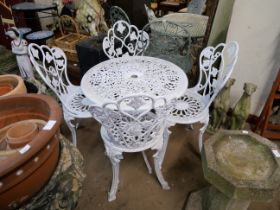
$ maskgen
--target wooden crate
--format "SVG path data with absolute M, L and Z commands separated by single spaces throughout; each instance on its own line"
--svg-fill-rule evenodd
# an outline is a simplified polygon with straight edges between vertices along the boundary
M 52 43 L 49 44 L 52 46 L 56 46 L 60 48 L 64 51 L 66 55 L 68 60 L 75 62 L 78 62 L 77 51 L 76 53 L 75 45 L 79 42 L 86 39 L 90 38 L 91 37 L 82 34 L 74 33 L 70 33 L 66 35 L 64 35 L 56 39 L 54 39 Z

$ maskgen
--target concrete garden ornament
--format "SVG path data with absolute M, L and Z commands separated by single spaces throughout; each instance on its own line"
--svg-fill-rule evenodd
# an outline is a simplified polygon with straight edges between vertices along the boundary
M 230 120 L 230 127 L 228 127 L 232 130 L 242 129 L 245 127 L 246 119 L 247 119 L 250 112 L 251 104 L 251 95 L 256 91 L 257 87 L 255 84 L 251 83 L 245 83 L 243 89 L 244 90 L 243 94 L 235 106 L 233 112 L 233 114 Z
M 8 31 L 4 34 L 6 35 L 13 39 L 11 42 L 12 51 L 16 56 L 17 63 L 20 71 L 21 76 L 24 78 L 32 78 L 34 77 L 33 72 L 33 68 L 30 62 L 28 55 L 28 51 L 27 44 L 28 44 L 26 40 L 22 38 L 22 35 L 20 31 L 15 27 L 12 27 L 8 29 Z
M 266 139 L 256 134 L 246 130 L 236 131 L 221 130 L 204 142 L 202 153 L 202 165 L 205 179 L 212 185 L 208 187 L 192 193 L 189 197 L 185 210 L 247 210 L 252 201 L 261 201 L 263 202 L 270 201 L 278 194 L 280 183 L 280 154 L 277 145 Z
M 221 127 L 226 121 L 227 115 L 228 110 L 230 106 L 230 90 L 231 86 L 235 83 L 235 79 L 231 78 L 226 82 L 226 83 L 224 87 L 219 93 L 212 104 L 213 106 L 212 112 L 210 114 L 210 123 L 208 127 L 208 129 L 211 133 L 211 131 L 215 131 Z

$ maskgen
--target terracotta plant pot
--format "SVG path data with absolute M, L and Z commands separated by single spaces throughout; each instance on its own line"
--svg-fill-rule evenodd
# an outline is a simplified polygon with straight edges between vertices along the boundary
M 38 121 L 37 125 L 40 125 L 37 133 L 24 148 L 2 151 L 0 151 L 0 210 L 16 209 L 37 193 L 47 182 L 51 176 L 56 166 L 59 156 L 59 142 L 56 135 L 59 131 L 59 127 L 61 123 L 61 109 L 57 102 L 52 98 L 48 96 L 36 94 L 23 94 L 14 96 L 0 97 L 0 140 L 5 133 L 13 126 L 12 124 L 22 121 Z M 48 122 L 50 120 L 55 120 L 56 122 L 49 131 L 42 129 L 44 122 Z
M 13 86 L 9 84 L 2 84 L 4 85 L 0 85 L 0 96 L 2 96 L 6 94 L 7 94 L 13 90 Z
M 0 151 L 3 150 L 5 150 L 7 146 L 6 138 L 0 138 Z
M 0 75 L 0 97 L 12 95 L 27 93 L 26 87 L 25 87 L 23 79 L 19 76 L 11 74 L 8 74 L 4 75 Z
M 32 122 L 20 122 L 20 123 L 10 128 L 7 132 L 7 138 L 6 140 L 10 148 L 13 149 L 20 148 L 24 146 L 31 141 L 38 132 L 38 128 L 36 123 Z

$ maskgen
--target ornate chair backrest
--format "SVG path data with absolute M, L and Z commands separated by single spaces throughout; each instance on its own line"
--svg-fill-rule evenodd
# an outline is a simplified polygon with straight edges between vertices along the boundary
M 117 6 L 112 6 L 110 9 L 110 17 L 111 25 L 115 24 L 117 21 L 121 20 L 125 21 L 130 24 L 130 20 L 128 16 L 125 11 L 121 8 Z
M 50 88 L 54 91 L 64 105 L 67 106 L 64 102 L 66 101 L 67 97 L 71 92 L 74 86 L 72 84 L 69 80 L 67 73 L 67 59 L 64 53 L 61 49 L 56 47 L 50 48 L 48 46 L 44 45 L 39 46 L 39 45 L 32 43 L 28 47 L 29 55 L 30 59 L 36 70 L 40 76 L 48 86 Z
M 136 26 L 128 24 L 127 22 L 121 20 L 116 22 L 113 26 L 108 32 L 107 37 L 104 38 L 103 43 L 103 48 L 104 52 L 109 58 L 113 58 L 125 56 L 133 56 L 141 54 L 143 50 L 145 50 L 149 44 L 149 38 L 147 33 L 141 33 L 143 32 L 136 27 Z
M 152 21 L 143 27 L 143 31 L 149 34 L 150 41 L 148 46 L 144 52 L 144 55 L 161 58 L 169 61 L 179 66 L 187 73 L 191 68 L 191 59 L 190 55 L 191 39 L 190 35 L 186 28 L 180 25 L 172 22 L 160 19 Z
M 90 111 L 95 119 L 99 121 L 105 128 L 110 138 L 111 143 L 116 147 L 121 149 L 134 151 L 134 152 L 143 150 L 149 148 L 158 138 L 162 133 L 165 126 L 168 112 L 165 99 L 155 99 L 149 96 L 143 95 L 139 95 L 135 96 L 131 96 L 123 98 L 114 103 L 105 103 L 102 108 L 97 106 L 90 107 Z
M 208 102 L 208 105 L 210 105 L 218 93 L 223 87 L 229 78 L 234 68 L 235 64 L 237 60 L 239 47 L 238 43 L 233 41 L 226 44 L 221 43 L 215 47 L 210 46 L 205 48 L 201 53 L 199 63 L 200 61 L 200 72 L 198 81 L 197 85 L 193 88 L 204 97 L 205 102 Z

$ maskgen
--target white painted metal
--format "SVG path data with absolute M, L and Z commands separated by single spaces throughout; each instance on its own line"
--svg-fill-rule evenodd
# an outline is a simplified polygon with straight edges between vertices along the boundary
M 89 109 L 94 118 L 102 124 L 101 135 L 105 145 L 107 155 L 111 161 L 112 165 L 113 175 L 112 183 L 108 199 L 110 201 L 115 200 L 119 181 L 119 164 L 121 159 L 123 159 L 122 152 L 142 152 L 148 149 L 157 150 L 153 157 L 154 157 L 155 172 L 160 183 L 163 189 L 169 189 L 168 183 L 164 179 L 161 172 L 161 167 L 164 157 L 168 141 L 169 133 L 167 129 L 168 125 L 167 118 L 170 106 L 167 103 L 165 99 L 161 98 L 156 99 L 152 97 L 144 95 L 135 95 L 122 98 L 116 102 L 109 103 L 105 103 L 102 107 L 98 106 L 93 106 Z M 149 166 L 147 159 L 143 152 L 145 163 Z
M 218 93 L 223 87 L 230 76 L 233 70 L 235 64 L 237 60 L 237 56 L 239 47 L 237 42 L 230 42 L 227 44 L 220 44 L 214 48 L 215 47 L 208 47 L 203 50 L 200 55 L 200 72 L 199 79 L 197 85 L 192 88 L 188 89 L 183 96 L 179 97 L 176 102 L 173 109 L 170 113 L 169 120 L 175 123 L 186 124 L 190 124 L 200 122 L 204 124 L 200 130 L 199 137 L 199 149 L 202 150 L 202 138 L 209 121 L 209 107 L 214 99 Z
M 148 34 L 144 32 L 144 33 L 135 26 L 130 24 L 125 21 L 121 20 L 118 20 L 112 27 L 108 32 L 107 37 L 104 38 L 103 43 L 103 48 L 104 52 L 108 57 L 109 58 L 113 58 L 125 56 L 133 56 L 141 54 L 144 49 L 146 49 L 149 43 L 149 38 Z
M 101 106 L 105 103 L 114 102 L 124 97 L 135 94 L 142 94 L 149 95 L 152 97 L 164 97 L 169 101 L 174 98 L 177 98 L 183 95 L 188 85 L 188 81 L 187 77 L 181 68 L 170 62 L 158 58 L 143 56 L 127 56 L 108 60 L 93 67 L 83 76 L 81 83 L 81 88 L 86 97 L 94 101 L 97 105 Z
M 50 88 L 54 91 L 60 100 L 63 106 L 64 118 L 68 126 L 71 131 L 73 144 L 76 145 L 76 128 L 77 126 L 75 122 L 75 118 L 90 118 L 91 114 L 88 112 L 89 106 L 93 104 L 92 102 L 85 97 L 81 90 L 80 86 L 76 86 L 72 84 L 69 80 L 67 73 L 67 59 L 64 53 L 61 49 L 56 47 L 50 49 L 48 46 L 44 45 L 39 46 L 38 44 L 31 43 L 28 48 L 30 59 L 39 75 L 44 81 L 47 85 Z

